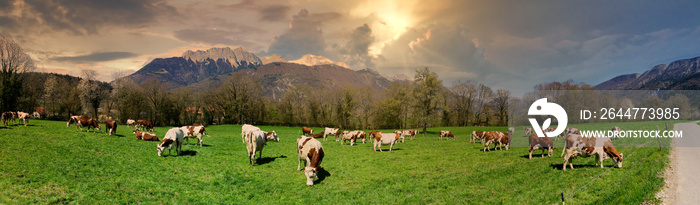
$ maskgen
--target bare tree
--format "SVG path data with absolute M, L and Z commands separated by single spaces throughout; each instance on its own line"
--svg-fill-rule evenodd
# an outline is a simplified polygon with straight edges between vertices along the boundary
M 78 86 L 80 93 L 80 98 L 84 113 L 90 113 L 96 118 L 98 118 L 98 109 L 100 105 L 103 98 L 103 94 L 99 85 L 95 78 L 97 74 L 95 70 L 91 69 L 82 69 L 83 78 Z
M 472 111 L 477 92 L 477 87 L 475 82 L 471 81 L 465 82 L 458 82 L 454 84 L 450 90 L 452 93 L 454 98 L 451 104 L 453 108 L 456 113 L 456 120 L 458 126 L 468 126 Z
M 498 89 L 497 92 L 496 96 L 493 100 L 494 106 L 497 112 L 499 119 L 499 125 L 502 126 L 507 125 L 508 119 L 508 105 L 510 93 L 511 92 L 503 89 Z
M 16 110 L 19 96 L 20 98 L 22 87 L 22 74 L 26 72 L 31 71 L 35 68 L 33 61 L 30 56 L 25 53 L 18 43 L 1 35 L 0 36 L 0 64 L 1 68 L 0 73 L 0 108 L 3 111 Z
M 475 115 L 476 121 L 478 122 L 482 122 L 481 117 L 485 115 L 487 119 L 485 119 L 486 123 L 488 120 L 488 115 L 486 113 L 488 112 L 488 106 L 489 104 L 492 100 L 494 94 L 491 88 L 482 84 L 480 84 L 477 90 L 477 109 Z
M 59 86 L 59 82 L 56 76 L 54 75 L 50 75 L 46 81 L 44 83 L 44 98 L 46 99 L 48 106 L 46 106 L 48 110 L 55 113 L 57 111 L 56 106 L 56 102 L 59 97 L 60 97 L 60 93 L 61 91 Z

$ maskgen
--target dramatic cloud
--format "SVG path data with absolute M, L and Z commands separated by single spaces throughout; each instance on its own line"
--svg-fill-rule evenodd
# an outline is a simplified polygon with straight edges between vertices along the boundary
M 227 30 L 219 29 L 185 29 L 174 32 L 174 36 L 177 38 L 184 41 L 207 44 L 212 45 L 220 45 L 243 46 L 247 46 L 252 44 L 244 40 L 235 40 L 234 38 L 230 38 L 232 32 Z
M 290 27 L 288 31 L 281 35 L 276 37 L 270 46 L 267 53 L 281 55 L 286 59 L 297 59 L 306 54 L 323 55 L 326 48 L 326 44 L 321 27 L 323 21 L 328 21 L 339 17 L 341 15 L 337 13 L 328 13 L 310 14 L 307 9 L 303 9 L 296 15 L 294 15 L 290 23 Z
M 80 56 L 62 57 L 56 57 L 51 60 L 58 61 L 70 62 L 81 63 L 85 63 L 100 62 L 117 60 L 121 59 L 130 58 L 138 55 L 133 53 L 127 52 L 102 52 L 98 53 L 93 53 L 85 55 Z
M 112 26 L 143 27 L 149 25 L 162 16 L 175 16 L 177 10 L 160 0 L 137 0 L 115 1 L 83 1 L 61 0 L 18 0 L 9 5 L 9 2 L 1 7 L 3 12 L 0 13 L 0 20 L 3 24 L 4 30 L 23 29 L 47 29 L 59 31 L 67 31 L 76 35 L 97 34 L 100 28 Z

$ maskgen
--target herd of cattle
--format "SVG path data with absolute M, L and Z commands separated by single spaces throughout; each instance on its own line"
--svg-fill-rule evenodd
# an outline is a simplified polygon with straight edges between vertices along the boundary
M 393 151 L 393 146 L 398 142 L 404 142 L 406 137 L 410 137 L 411 141 L 418 133 L 418 130 L 397 130 L 390 133 L 385 133 L 378 131 L 370 131 L 366 133 L 360 130 L 342 131 L 338 128 L 326 128 L 322 131 L 314 134 L 312 129 L 308 127 L 302 127 L 300 136 L 297 140 L 298 166 L 297 170 L 302 171 L 301 164 L 304 163 L 304 171 L 308 186 L 312 186 L 320 168 L 320 164 L 324 157 L 324 151 L 321 143 L 318 139 L 326 141 L 329 136 L 334 136 L 335 140 L 343 145 L 347 143 L 352 147 L 360 139 L 364 145 L 367 139 L 373 141 L 373 150 L 383 152 L 381 145 L 389 145 L 389 151 Z M 551 157 L 554 147 L 553 141 L 562 138 L 566 141 L 560 157 L 564 157 L 563 171 L 568 163 L 573 170 L 572 160 L 577 157 L 587 157 L 594 156 L 602 169 L 604 159 L 611 158 L 617 167 L 622 167 L 623 154 L 618 152 L 609 138 L 582 136 L 577 128 L 568 128 L 561 135 L 552 137 L 548 136 L 540 137 L 530 128 L 525 128 L 526 137 L 529 137 L 529 159 L 532 159 L 532 152 L 542 148 L 541 158 L 545 156 L 545 151 Z M 137 140 L 152 141 L 160 141 L 156 148 L 159 157 L 167 147 L 169 154 L 174 146 L 180 156 L 182 143 L 190 138 L 196 138 L 201 147 L 203 143 L 203 136 L 208 134 L 202 124 L 172 128 L 167 131 L 161 140 L 154 134 L 145 131 L 154 131 L 152 122 L 145 120 L 136 120 L 128 119 L 127 126 L 134 127 L 133 133 Z M 262 151 L 267 141 L 280 141 L 275 131 L 268 132 L 250 124 L 244 124 L 241 129 L 241 137 L 247 148 L 249 164 L 254 166 L 256 153 L 259 160 L 262 156 Z M 493 151 L 504 148 L 509 150 L 515 128 L 510 127 L 507 132 L 493 131 L 473 131 L 471 134 L 470 143 L 481 142 L 484 147 L 483 152 L 490 150 L 490 144 L 494 144 Z M 88 133 L 92 127 L 93 132 L 102 131 L 100 125 L 95 119 L 83 116 L 71 116 L 66 126 L 76 123 L 76 132 L 86 126 Z M 26 124 L 29 114 L 21 112 L 6 112 L 2 114 L 3 123 L 23 120 Z M 117 123 L 108 118 L 105 123 L 106 134 L 116 133 Z M 439 139 L 446 138 L 456 139 L 452 132 L 441 130 L 439 134 Z M 551 132 L 554 128 L 544 129 L 542 133 Z M 620 132 L 620 127 L 613 127 L 613 132 Z
M 28 122 L 28 119 L 32 116 L 28 113 L 27 113 L 19 111 L 20 112 L 3 112 L 1 116 L 4 125 L 6 126 L 11 124 L 15 124 L 19 123 L 19 119 L 23 121 L 24 126 L 27 126 Z

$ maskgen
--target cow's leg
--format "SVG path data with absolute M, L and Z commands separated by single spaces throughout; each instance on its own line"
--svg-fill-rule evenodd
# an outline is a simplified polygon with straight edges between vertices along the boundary
M 392 151 L 393 147 L 393 146 L 396 142 L 392 143 L 390 145 L 390 150 L 388 151 Z
M 564 170 L 565 172 L 567 163 L 569 160 L 568 156 L 569 158 L 568 154 L 567 157 L 564 157 L 564 161 L 562 169 L 563 170 Z
M 532 159 L 532 155 L 533 149 L 534 148 L 530 147 L 529 152 L 529 159 L 531 160 Z
M 202 147 L 203 141 L 201 134 L 199 137 L 198 135 L 198 139 L 199 141 L 200 147 Z

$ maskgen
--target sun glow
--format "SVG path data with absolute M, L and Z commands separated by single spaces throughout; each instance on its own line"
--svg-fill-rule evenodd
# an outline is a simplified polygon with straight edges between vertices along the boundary
M 375 55 L 379 55 L 385 44 L 398 38 L 416 23 L 412 13 L 417 2 L 412 0 L 407 1 L 391 0 L 385 1 L 367 1 L 361 4 L 354 9 L 350 11 L 351 15 L 361 18 L 371 16 L 375 17 L 378 21 L 371 23 L 372 33 L 376 39 L 376 43 L 370 47 L 370 54 Z

